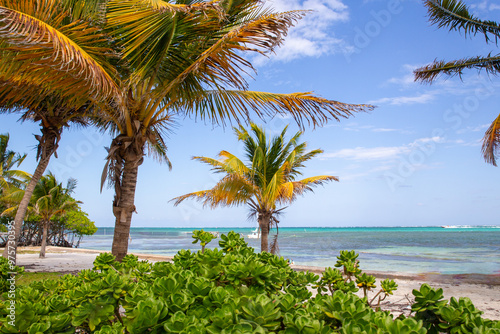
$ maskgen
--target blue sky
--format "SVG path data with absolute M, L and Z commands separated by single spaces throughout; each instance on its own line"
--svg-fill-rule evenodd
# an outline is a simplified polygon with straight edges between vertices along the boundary
M 279 10 L 314 9 L 291 30 L 283 46 L 268 58 L 259 57 L 251 58 L 258 71 L 249 89 L 284 93 L 311 91 L 325 98 L 351 103 L 369 103 L 378 106 L 374 111 L 305 131 L 303 138 L 311 149 L 321 148 L 325 153 L 308 163 L 303 177 L 325 174 L 338 176 L 341 181 L 320 187 L 293 203 L 281 218 L 280 226 L 369 226 L 472 225 L 500 225 L 496 213 L 500 202 L 498 168 L 485 163 L 481 154 L 481 140 L 487 127 L 498 116 L 499 79 L 472 71 L 466 72 L 462 79 L 441 77 L 432 86 L 413 82 L 412 70 L 437 59 L 451 60 L 497 52 L 495 45 L 488 45 L 481 36 L 471 38 L 429 25 L 422 0 L 361 1 L 331 0 L 276 0 L 266 2 Z M 178 119 L 178 124 L 168 137 L 169 157 L 173 164 L 172 171 L 148 157 L 140 168 L 133 227 L 209 227 L 225 226 L 254 227 L 256 223 L 248 220 L 246 207 L 210 210 L 193 201 L 174 207 L 169 201 L 174 197 L 213 186 L 217 180 L 208 167 L 190 158 L 196 155 L 214 157 L 222 148 L 242 157 L 243 150 L 230 127 L 222 128 L 191 119 Z M 83 207 L 98 226 L 114 226 L 114 218 L 111 211 L 113 192 L 107 188 L 100 194 L 100 177 L 111 138 L 92 129 L 70 129 L 63 133 L 57 158 L 48 167 L 61 181 L 74 176 L 78 181 L 75 197 L 84 202 Z M 2 115 L 0 133 L 10 132 L 12 149 L 29 154 L 21 169 L 33 172 L 35 167 L 35 134 L 39 133 L 38 125 L 27 123 L 19 124 L 15 115 Z M 480 18 L 496 20 L 500 11 L 500 1 L 467 1 Z M 265 128 L 271 133 L 277 133 L 292 120 L 285 118 L 268 119 Z M 290 123 L 290 134 L 297 130 L 296 124 Z

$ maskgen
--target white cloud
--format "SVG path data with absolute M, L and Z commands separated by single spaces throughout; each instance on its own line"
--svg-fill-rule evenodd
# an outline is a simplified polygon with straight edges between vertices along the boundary
M 367 102 L 370 104 L 379 105 L 384 104 L 397 105 L 418 104 L 422 104 L 427 103 L 435 99 L 436 92 L 431 92 L 429 93 L 424 93 L 414 96 L 387 97 L 374 100 Z
M 404 146 L 402 147 L 381 147 L 371 148 L 359 147 L 352 149 L 342 149 L 336 152 L 330 153 L 326 153 L 321 156 L 323 158 L 339 158 L 355 160 L 360 160 L 393 159 L 403 153 L 408 152 L 409 148 Z
M 392 84 L 401 85 L 405 87 L 415 84 L 413 71 L 421 66 L 406 64 L 402 66 L 402 70 L 400 71 L 404 72 L 403 76 L 399 77 L 393 77 L 388 80 L 387 83 Z
M 417 139 L 411 143 L 399 146 L 377 147 L 371 148 L 361 147 L 342 149 L 335 152 L 326 153 L 321 156 L 322 159 L 327 159 L 336 158 L 360 161 L 379 160 L 389 161 L 394 160 L 403 155 L 407 155 L 412 151 L 421 147 L 425 147 L 429 145 L 429 143 L 443 143 L 446 141 L 441 137 L 436 136 L 434 137 L 426 137 Z
M 282 46 L 275 50 L 276 54 L 270 55 L 270 59 L 259 55 L 254 63 L 259 66 L 269 60 L 288 61 L 303 57 L 318 57 L 324 55 L 349 51 L 350 46 L 341 39 L 335 37 L 330 29 L 335 23 L 348 21 L 349 17 L 348 7 L 341 0 L 308 0 L 304 1 L 296 0 L 272 0 L 267 2 L 270 6 L 277 11 L 282 12 L 293 10 L 313 10 L 302 19 L 297 22 L 295 26 L 291 28 Z

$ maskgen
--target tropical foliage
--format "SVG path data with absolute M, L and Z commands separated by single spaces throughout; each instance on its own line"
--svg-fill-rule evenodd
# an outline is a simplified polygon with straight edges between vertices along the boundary
M 17 2 L 2 0 L 0 4 L 0 17 L 4 23 L 0 28 L 0 42 L 3 46 L 0 61 L 0 106 L 8 110 L 26 108 L 31 111 L 60 111 L 49 117 L 37 112 L 37 116 L 47 128 L 40 140 L 42 152 L 40 163 L 41 171 L 57 148 L 63 124 L 67 124 L 69 114 L 82 115 L 98 105 L 100 113 L 94 122 L 105 131 L 109 131 L 116 136 L 109 148 L 103 179 L 107 177 L 116 192 L 112 210 L 116 218 L 113 252 L 120 259 L 126 254 L 132 214 L 135 210 L 134 200 L 138 168 L 147 152 L 168 163 L 164 136 L 172 121 L 172 115 L 189 115 L 223 125 L 230 121 L 245 121 L 253 114 L 262 118 L 280 113 L 291 115 L 302 127 L 306 124 L 320 125 L 331 119 L 347 117 L 356 112 L 372 109 L 372 106 L 347 104 L 314 96 L 310 93 L 277 94 L 248 91 L 246 78 L 254 70 L 250 62 L 242 56 L 246 53 L 267 53 L 280 45 L 289 28 L 307 12 L 301 11 L 277 13 L 267 9 L 261 0 L 218 0 L 209 2 L 189 1 L 168 2 L 120 1 L 43 1 L 24 0 Z M 22 221 L 20 216 L 16 221 L 16 232 Z M 34 179 L 43 174 L 36 170 Z M 32 190 L 28 185 L 26 195 Z
M 486 43 L 494 43 L 497 47 L 500 34 L 500 25 L 496 22 L 488 20 L 482 20 L 471 14 L 470 9 L 466 4 L 461 1 L 455 0 L 426 0 L 425 3 L 428 9 L 429 21 L 441 28 L 447 28 L 451 31 L 453 30 L 464 33 L 465 37 L 474 36 L 478 34 L 484 37 Z M 486 73 L 496 75 L 500 73 L 500 56 L 489 53 L 488 55 L 472 57 L 451 61 L 436 60 L 431 64 L 415 70 L 415 80 L 427 83 L 433 83 L 439 75 L 457 76 L 461 76 L 466 69 L 476 69 L 480 71 L 484 70 Z M 483 139 L 482 151 L 486 161 L 496 166 L 496 159 L 499 153 L 500 143 L 500 115 L 498 115 L 487 130 Z
M 14 221 L 15 244 L 9 248 L 16 248 L 33 190 L 48 166 L 51 156 L 56 154 L 63 128 L 72 124 L 86 125 L 85 114 L 92 110 L 94 100 L 108 94 L 113 85 L 108 73 L 114 73 L 113 68 L 106 59 L 111 57 L 111 49 L 106 46 L 107 40 L 94 22 L 99 22 L 99 3 L 92 1 L 58 1 L 54 0 L 40 1 L 24 0 L 18 1 L 0 0 L 0 80 L 0 113 L 20 113 L 22 121 L 40 122 L 41 134 L 35 136 L 38 142 L 37 158 L 38 164 L 20 202 Z M 6 246 L 3 256 L 9 250 Z M 15 249 L 10 249 L 15 254 Z
M 120 264 L 110 253 L 103 253 L 96 258 L 93 270 L 83 270 L 77 275 L 66 275 L 57 280 L 45 280 L 17 287 L 16 294 L 15 321 L 11 320 L 9 295 L 5 292 L 0 303 L 0 333 L 135 333 L 183 333 L 188 334 L 239 333 L 292 333 L 315 334 L 320 333 L 415 334 L 436 333 L 435 328 L 444 333 L 500 333 L 500 322 L 484 319 L 468 298 L 444 300 L 441 289 L 435 290 L 426 284 L 413 292 L 416 302 L 412 305 L 413 315 L 393 314 L 370 306 L 367 298 L 362 298 L 355 294 L 356 286 L 350 291 L 345 291 L 309 272 L 298 272 L 291 269 L 284 258 L 267 253 L 255 253 L 237 233 L 230 232 L 219 240 L 220 249 L 208 249 L 203 252 L 179 251 L 172 262 L 145 262 L 132 255 L 127 255 Z M 328 283 L 333 286 L 333 293 L 323 291 Z M 318 292 L 314 297 L 310 285 L 318 287 Z M 6 261 L 0 258 L 0 266 Z
M 212 189 L 199 191 L 180 196 L 174 199 L 176 205 L 189 198 L 193 198 L 203 202 L 203 204 L 212 208 L 223 206 L 247 205 L 250 209 L 250 217 L 256 217 L 261 231 L 261 251 L 268 251 L 269 247 L 268 237 L 270 228 L 277 225 L 279 221 L 277 217 L 285 207 L 281 207 L 291 203 L 307 191 L 312 191 L 314 186 L 320 185 L 330 181 L 338 181 L 338 177 L 325 175 L 310 177 L 297 181 L 305 162 L 323 152 L 319 149 L 306 152 L 306 143 L 300 143 L 302 132 L 298 132 L 287 141 L 286 136 L 288 126 L 278 136 L 268 139 L 263 128 L 251 123 L 249 132 L 242 126 L 234 129 L 236 135 L 243 143 L 246 154 L 244 161 L 227 151 L 221 151 L 218 159 L 203 157 L 192 158 L 212 166 L 215 172 L 225 174 L 222 178 Z
M 13 169 L 19 167 L 26 157 L 26 154 L 20 154 L 8 149 L 9 138 L 10 138 L 9 134 L 0 134 L 0 195 L 7 193 L 13 187 L 18 189 L 23 187 L 25 182 L 31 178 L 29 174 L 24 171 Z
M 39 180 L 34 190 L 31 205 L 28 209 L 31 213 L 39 217 L 43 232 L 41 242 L 40 258 L 45 257 L 45 253 L 48 237 L 48 233 L 52 218 L 58 215 L 63 216 L 69 210 L 76 209 L 79 202 L 73 199 L 70 195 L 74 190 L 76 186 L 76 180 L 72 179 L 68 180 L 66 187 L 62 187 L 62 183 L 58 182 L 56 178 L 52 173 L 48 173 Z M 15 192 L 1 198 L 15 204 L 15 198 L 20 197 L 18 193 Z M 11 215 L 18 209 L 19 205 L 12 205 L 9 209 L 5 210 L 1 215 Z

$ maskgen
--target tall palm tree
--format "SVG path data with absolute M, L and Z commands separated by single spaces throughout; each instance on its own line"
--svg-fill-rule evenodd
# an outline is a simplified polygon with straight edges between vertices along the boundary
M 10 187 L 14 187 L 19 188 L 30 178 L 29 174 L 23 171 L 14 169 L 13 168 L 19 167 L 26 157 L 26 153 L 22 155 L 13 151 L 8 149 L 9 138 L 9 134 L 0 134 L 0 195 L 5 194 L 3 193 L 9 191 Z
M 431 23 L 436 25 L 440 28 L 449 28 L 450 31 L 455 30 L 464 33 L 465 36 L 479 34 L 484 36 L 486 43 L 494 43 L 498 46 L 498 39 L 500 36 L 500 26 L 497 22 L 486 20 L 482 20 L 472 15 L 467 5 L 460 1 L 454 0 L 426 0 L 424 2 L 428 10 L 429 19 Z M 414 71 L 416 81 L 420 81 L 426 83 L 433 83 L 439 75 L 458 76 L 462 76 L 464 69 L 474 69 L 487 71 L 486 73 L 495 75 L 500 73 L 500 54 L 493 55 L 490 53 L 486 56 L 480 56 L 461 59 L 453 61 L 435 61 L 428 65 Z M 482 151 L 484 158 L 487 162 L 497 166 L 496 159 L 500 151 L 500 115 L 498 115 L 487 130 L 483 139 Z
M 285 137 L 288 126 L 280 134 L 269 141 L 263 128 L 251 123 L 251 134 L 242 126 L 234 129 L 238 139 L 243 142 L 246 154 L 245 162 L 227 151 L 220 151 L 218 160 L 206 157 L 193 157 L 195 159 L 213 166 L 213 171 L 225 174 L 220 181 L 211 189 L 191 193 L 174 198 L 176 206 L 188 198 L 194 198 L 213 208 L 220 206 L 227 206 L 246 205 L 250 208 L 251 216 L 256 216 L 261 232 L 261 251 L 268 251 L 269 244 L 268 239 L 270 228 L 278 223 L 276 216 L 284 209 L 283 205 L 291 204 L 298 196 L 313 190 L 313 187 L 331 181 L 338 181 L 338 177 L 325 175 L 316 176 L 298 180 L 305 162 L 324 151 L 318 149 L 306 152 L 306 143 L 299 142 L 302 133 L 298 132 L 287 142 Z
M 97 21 L 99 11 L 92 1 L 64 1 L 48 0 L 42 1 L 22 0 L 18 1 L 0 0 L 0 88 L 0 113 L 16 112 L 21 114 L 21 120 L 39 122 L 42 134 L 35 136 L 38 142 L 37 158 L 38 164 L 26 188 L 14 220 L 14 240 L 10 240 L 2 255 L 7 258 L 7 253 L 14 254 L 31 196 L 36 186 L 46 169 L 52 155 L 56 155 L 63 128 L 72 124 L 85 125 L 85 117 L 96 101 L 100 101 L 116 89 L 110 75 L 115 72 L 106 59 L 111 53 L 110 48 L 106 47 L 107 40 L 95 23 L 91 23 L 90 19 Z M 15 261 L 15 256 L 10 258 Z
M 134 200 L 138 169 L 147 150 L 168 163 L 164 135 L 174 115 L 192 115 L 200 119 L 223 125 L 230 121 L 243 122 L 254 116 L 262 118 L 279 114 L 291 115 L 299 125 L 320 125 L 331 119 L 351 116 L 355 112 L 371 110 L 373 106 L 348 104 L 315 96 L 310 93 L 277 94 L 273 93 L 249 91 L 246 79 L 253 70 L 252 64 L 242 56 L 249 53 L 263 53 L 271 52 L 280 45 L 289 28 L 304 15 L 304 11 L 277 13 L 265 8 L 262 1 L 252 0 L 217 0 L 209 2 L 179 1 L 174 4 L 163 2 L 149 3 L 137 0 L 123 1 L 111 0 L 108 4 L 107 21 L 111 32 L 124 47 L 123 52 L 130 70 L 121 85 L 127 108 L 123 113 L 100 118 L 99 126 L 117 135 L 109 148 L 108 160 L 101 181 L 107 178 L 115 189 L 113 212 L 116 218 L 112 251 L 119 261 L 127 253 L 132 214 L 135 210 Z

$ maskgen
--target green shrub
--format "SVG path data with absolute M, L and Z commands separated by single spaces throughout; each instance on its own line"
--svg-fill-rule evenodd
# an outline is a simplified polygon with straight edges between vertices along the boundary
M 436 333 L 500 333 L 500 322 L 481 318 L 481 314 L 467 298 L 442 300 L 442 292 L 424 284 L 419 290 L 415 290 L 414 316 L 394 318 L 389 312 L 376 310 L 378 303 L 398 287 L 393 280 L 382 280 L 380 292 L 372 291 L 376 285 L 375 277 L 361 273 L 356 253 L 344 251 L 339 258 L 339 269 L 327 268 L 321 278 L 312 272 L 298 272 L 291 269 L 284 258 L 267 253 L 255 253 L 237 233 L 230 233 L 221 236 L 220 249 L 208 249 L 203 252 L 179 251 L 172 262 L 148 263 L 128 254 L 120 264 L 111 254 L 100 254 L 95 261 L 93 270 L 83 270 L 76 276 L 66 275 L 56 280 L 46 280 L 19 287 L 16 292 L 15 324 L 8 319 L 10 302 L 5 292 L 0 300 L 0 333 L 135 333 L 187 333 L 191 334 L 250 333 L 310 334 L 320 333 L 413 334 Z M 361 298 L 352 293 L 363 288 L 367 297 Z M 319 292 L 314 296 L 311 291 L 313 287 Z M 375 294 L 369 301 L 369 293 Z M 371 305 L 378 299 L 377 305 Z

